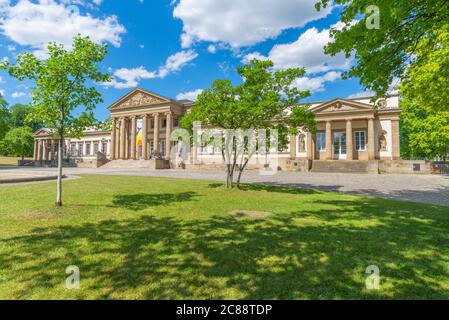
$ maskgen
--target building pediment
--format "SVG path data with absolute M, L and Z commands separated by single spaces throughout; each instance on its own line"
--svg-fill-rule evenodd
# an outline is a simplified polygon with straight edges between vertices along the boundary
M 51 130 L 44 128 L 42 128 L 38 130 L 32 135 L 35 137 L 40 137 L 49 136 L 51 132 L 49 131 Z
M 110 111 L 120 110 L 138 107 L 144 106 L 157 105 L 164 103 L 172 102 L 171 100 L 148 91 L 140 89 L 135 89 L 126 95 L 108 108 Z
M 311 108 L 311 111 L 315 113 L 330 113 L 336 112 L 367 111 L 371 111 L 375 108 L 368 104 L 342 99 L 337 99 L 330 101 Z

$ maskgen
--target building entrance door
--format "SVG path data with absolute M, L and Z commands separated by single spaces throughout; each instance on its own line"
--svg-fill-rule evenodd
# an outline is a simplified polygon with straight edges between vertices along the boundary
M 346 158 L 347 153 L 346 138 L 346 133 L 342 132 L 334 132 L 333 137 L 333 146 L 334 160 L 345 160 Z

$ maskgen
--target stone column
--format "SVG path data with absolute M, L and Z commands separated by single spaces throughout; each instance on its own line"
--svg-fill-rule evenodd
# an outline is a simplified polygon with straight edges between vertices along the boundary
M 130 136 L 130 132 L 129 119 L 127 118 L 125 118 L 125 158 L 127 161 L 130 157 L 130 150 L 129 146 L 130 142 L 129 140 Z
M 43 148 L 42 145 L 42 140 L 38 140 L 38 158 L 37 160 L 41 161 L 42 159 Z
M 123 116 L 120 120 L 120 142 L 119 146 L 120 150 L 120 159 L 122 159 L 124 160 L 126 155 L 125 150 L 126 145 L 125 140 L 126 136 L 125 132 L 126 124 L 125 126 L 126 120 Z
M 391 120 L 392 130 L 392 144 L 391 148 L 392 152 L 392 159 L 395 160 L 400 160 L 400 126 L 398 118 L 393 120 Z
M 290 157 L 293 161 L 294 160 L 296 159 L 297 149 L 296 147 L 297 143 L 296 135 L 292 134 L 290 134 Z
M 110 159 L 112 160 L 116 160 L 115 148 L 116 132 L 116 119 L 114 118 L 112 118 L 112 126 L 111 137 L 110 150 L 109 155 L 110 153 Z M 106 152 L 107 154 L 107 149 Z
M 38 159 L 39 143 L 39 142 L 36 138 L 34 141 L 34 160 L 37 161 Z
M 120 157 L 120 134 L 121 120 L 119 119 L 117 119 L 116 123 L 116 127 L 115 144 L 115 159 L 119 159 Z
M 47 161 L 48 160 L 47 156 L 48 156 L 47 144 L 47 140 L 43 140 L 42 143 L 43 143 L 42 148 L 43 151 L 42 158 L 43 161 Z
M 313 140 L 313 135 L 311 132 L 307 132 L 307 142 L 306 146 L 307 150 L 307 159 L 309 160 L 313 160 L 314 149 Z
M 172 131 L 173 117 L 171 112 L 167 112 L 166 115 L 166 148 L 165 152 L 166 156 L 166 159 L 169 160 L 171 159 L 171 135 Z
M 137 159 L 136 154 L 136 117 L 134 116 L 132 116 L 130 122 L 131 120 L 131 138 L 130 145 L 131 143 L 130 150 L 130 158 L 134 160 L 136 160 Z
M 346 140 L 347 156 L 346 160 L 353 160 L 353 148 L 354 150 L 353 141 L 353 136 L 352 121 L 353 120 L 350 119 L 346 120 Z
M 326 160 L 331 160 L 333 159 L 332 150 L 332 125 L 331 121 L 326 121 Z
M 148 117 L 146 114 L 142 116 L 142 156 L 144 160 L 148 160 L 148 143 L 147 139 L 148 135 Z
M 375 136 L 374 123 L 374 119 L 370 118 L 372 119 L 368 119 L 368 159 L 371 160 L 375 160 Z
M 53 161 L 55 158 L 55 154 L 54 150 L 55 150 L 54 146 L 55 142 L 54 140 L 50 140 L 50 159 L 48 159 Z
M 156 113 L 152 116 L 154 116 L 154 132 L 153 137 L 154 135 L 154 148 L 155 152 L 159 152 L 160 151 L 159 144 L 159 115 L 160 114 Z

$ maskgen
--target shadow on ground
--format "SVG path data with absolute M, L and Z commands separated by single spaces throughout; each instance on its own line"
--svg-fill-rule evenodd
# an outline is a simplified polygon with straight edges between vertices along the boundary
M 64 287 L 66 266 L 73 264 L 79 266 L 84 287 L 77 295 L 90 298 L 199 299 L 221 299 L 230 298 L 253 299 L 335 299 L 392 298 L 411 299 L 420 298 L 447 299 L 449 272 L 448 212 L 443 207 L 433 206 L 421 207 L 415 210 L 401 208 L 400 203 L 387 210 L 384 201 L 376 199 L 359 199 L 352 201 L 344 200 L 324 201 L 319 203 L 330 209 L 321 211 L 303 210 L 274 215 L 266 220 L 240 219 L 223 215 L 212 215 L 210 219 L 182 219 L 182 211 L 179 218 L 144 215 L 129 219 L 34 229 L 28 235 L 0 240 L 0 265 L 3 270 L 15 270 L 5 276 L 18 284 L 12 298 L 26 297 L 32 292 Z M 132 210 L 161 205 L 175 201 L 194 201 L 194 194 L 182 193 L 166 195 L 133 195 L 114 198 L 114 206 Z M 371 264 L 381 268 L 383 290 L 368 293 L 365 288 L 365 268 Z M 361 218 L 368 223 L 359 224 Z M 267 188 L 262 185 L 250 188 Z

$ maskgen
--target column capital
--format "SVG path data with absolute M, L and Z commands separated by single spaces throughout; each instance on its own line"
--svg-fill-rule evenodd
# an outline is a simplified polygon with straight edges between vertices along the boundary
M 173 113 L 172 111 L 167 111 L 163 113 L 167 116 L 170 115 L 171 115 L 172 117 Z
M 157 112 L 155 113 L 150 114 L 154 117 L 154 118 L 159 117 L 159 113 Z

